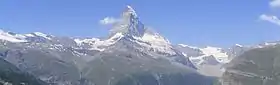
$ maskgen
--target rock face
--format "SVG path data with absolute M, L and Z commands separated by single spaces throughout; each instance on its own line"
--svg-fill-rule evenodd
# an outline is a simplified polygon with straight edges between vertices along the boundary
M 215 78 L 203 76 L 196 71 L 196 68 L 190 60 L 181 52 L 173 46 L 171 44 L 168 40 L 161 36 L 157 33 L 149 30 L 140 20 L 134 9 L 128 6 L 121 16 L 121 20 L 114 25 L 110 32 L 110 36 L 106 39 L 89 38 L 87 39 L 76 39 L 65 37 L 58 37 L 37 32 L 28 34 L 18 34 L 1 31 L 0 40 L 0 52 L 1 58 L 11 63 L 20 69 L 29 73 L 46 82 L 51 85 L 212 85 Z
M 50 44 L 38 43 L 36 44 L 38 45 L 34 45 L 34 43 L 18 43 L 2 42 L 1 46 L 0 53 L 3 54 L 3 59 L 13 64 L 23 71 L 26 71 L 43 80 L 49 83 L 55 82 L 58 83 L 64 83 L 72 81 L 78 80 L 80 75 L 77 67 L 79 67 L 78 65 L 82 64 L 80 59 L 78 59 L 78 56 L 74 55 L 70 50 L 66 50 L 66 48 L 58 48 L 56 49 L 51 47 Z
M 279 72 L 280 74 L 280 45 L 278 45 L 274 44 L 274 45 L 254 49 L 246 52 L 238 57 L 234 58 L 226 67 L 227 68 L 225 73 L 224 73 L 222 78 L 223 82 L 222 81 L 223 85 L 280 85 L 279 79 L 280 77 Z
M 110 31 L 111 33 L 109 34 L 113 35 L 117 33 L 122 33 L 126 35 L 129 35 L 138 37 L 142 37 L 145 32 L 145 28 L 146 29 L 143 23 L 141 22 L 140 21 L 135 11 L 131 6 L 127 6 L 127 7 L 123 13 L 122 12 L 121 20 L 115 25 L 114 26 Z

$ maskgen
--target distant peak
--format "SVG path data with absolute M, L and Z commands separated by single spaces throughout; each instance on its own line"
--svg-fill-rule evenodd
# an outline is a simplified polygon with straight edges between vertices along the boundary
M 242 47 L 243 47 L 243 46 L 239 44 L 235 44 L 235 46 Z
M 39 35 L 47 35 L 41 32 L 33 32 L 34 34 Z
M 197 47 L 191 46 L 183 44 L 178 44 L 179 46 L 192 48 L 193 49 L 200 49 Z
M 51 40 L 50 35 L 45 34 L 41 32 L 35 32 L 31 33 L 37 36 L 39 36 L 45 38 L 49 40 Z

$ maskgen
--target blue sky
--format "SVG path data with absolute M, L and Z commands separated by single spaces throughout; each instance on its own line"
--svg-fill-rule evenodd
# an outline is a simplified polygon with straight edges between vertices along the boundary
M 83 37 L 99 37 L 106 36 L 109 28 L 109 26 L 100 24 L 99 21 L 106 17 L 118 17 L 127 5 L 131 5 L 136 11 L 143 23 L 151 27 L 162 35 L 169 39 L 174 44 L 182 43 L 197 46 L 202 46 L 209 45 L 214 46 L 227 47 L 237 43 L 242 44 L 254 44 L 266 41 L 271 41 L 280 40 L 280 22 L 278 18 L 280 14 L 279 0 L 200 0 L 0 0 L 0 28 L 10 31 L 21 33 L 26 33 L 38 31 L 49 34 L 60 36 Z

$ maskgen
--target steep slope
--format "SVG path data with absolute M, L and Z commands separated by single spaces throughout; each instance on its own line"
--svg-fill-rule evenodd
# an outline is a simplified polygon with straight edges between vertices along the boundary
M 226 72 L 224 74 L 222 78 L 223 82 L 224 85 L 271 85 L 278 85 L 280 84 L 279 79 L 280 68 L 279 64 L 280 60 L 280 45 L 279 45 L 273 44 L 275 45 L 265 46 L 267 47 L 258 48 L 248 51 L 238 57 L 234 58 L 227 66 Z
M 58 83 L 56 84 L 63 83 L 67 83 L 71 82 L 73 83 L 77 83 L 80 78 L 79 77 L 80 75 L 78 66 L 80 68 L 84 61 L 72 52 L 70 48 L 65 47 L 53 46 L 52 44 L 40 43 L 18 43 L 2 42 L 0 43 L 5 43 L 0 45 L 0 52 L 4 59 L 18 67 L 20 69 L 28 72 L 36 76 L 36 77 L 49 83 Z
M 13 85 L 24 85 L 22 84 L 27 85 L 47 85 L 46 83 L 25 72 L 20 71 L 17 67 L 4 60 L 1 57 L 0 59 L 0 85 L 12 84 Z

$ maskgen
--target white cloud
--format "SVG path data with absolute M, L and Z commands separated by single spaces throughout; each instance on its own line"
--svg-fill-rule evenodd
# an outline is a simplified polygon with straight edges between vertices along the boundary
M 269 15 L 263 14 L 259 17 L 261 20 L 262 20 L 270 22 L 280 26 L 280 19 L 276 16 Z
M 119 21 L 120 20 L 112 17 L 106 17 L 98 22 L 101 22 L 99 23 L 104 25 L 113 24 Z
M 273 7 L 280 7 L 280 0 L 274 0 L 270 2 L 270 6 Z

